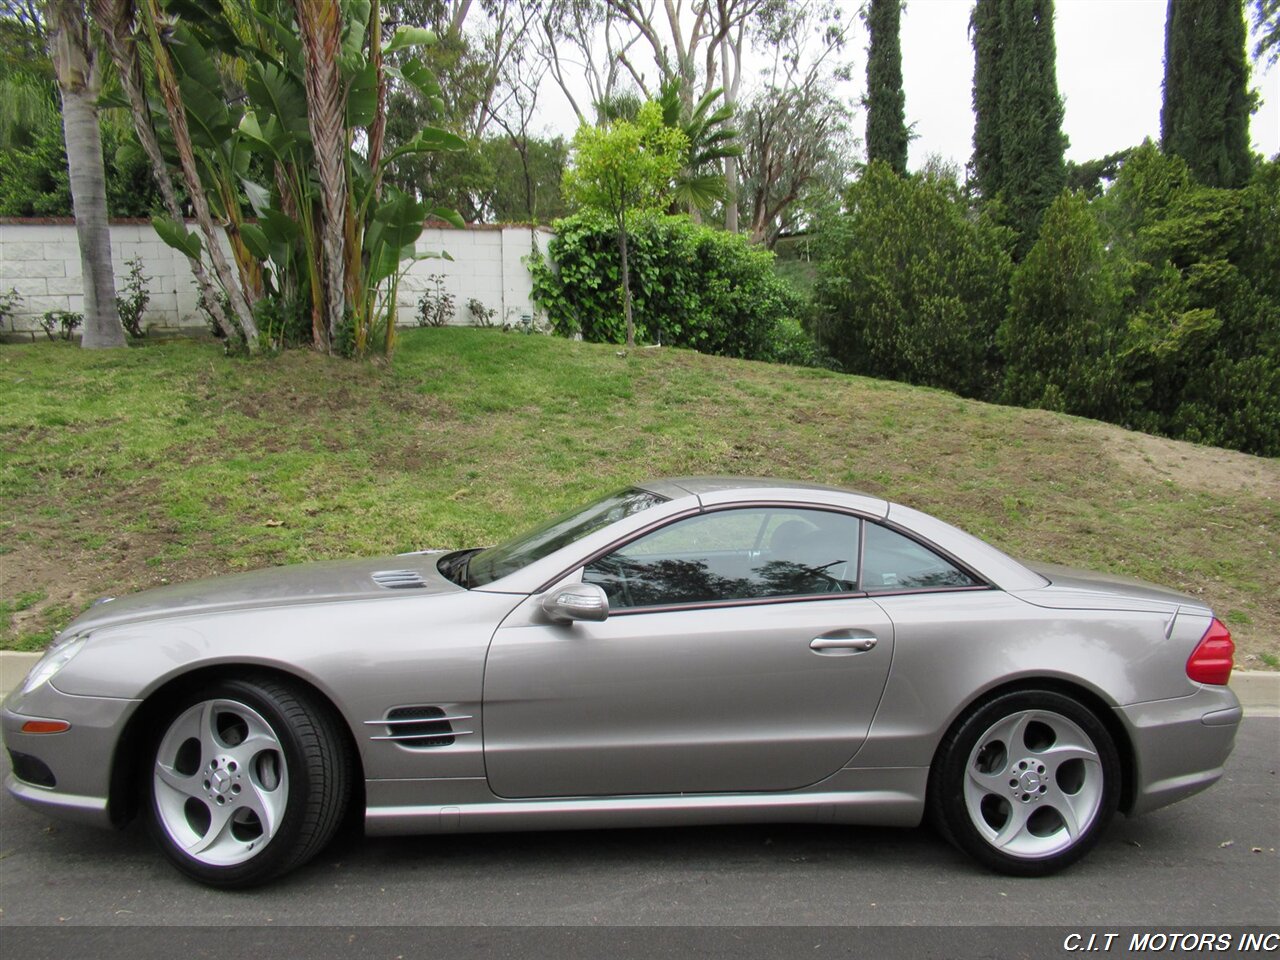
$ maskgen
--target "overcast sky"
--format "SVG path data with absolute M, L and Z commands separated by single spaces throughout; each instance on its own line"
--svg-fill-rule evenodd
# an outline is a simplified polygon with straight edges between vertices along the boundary
M 1055 18 L 1058 86 L 1065 103 L 1064 131 L 1069 138 L 1068 159 L 1079 161 L 1093 159 L 1141 142 L 1147 136 L 1159 141 L 1166 0 L 1057 0 Z M 967 32 L 971 0 L 908 0 L 901 27 L 907 118 L 919 136 L 910 147 L 910 163 L 913 169 L 932 152 L 963 164 L 972 154 L 973 117 L 971 108 L 973 53 Z M 1254 85 L 1261 93 L 1265 106 L 1252 117 L 1250 127 L 1254 149 L 1269 157 L 1280 151 L 1280 69 L 1278 65 L 1264 75 L 1255 70 Z
M 1140 143 L 1147 135 L 1158 141 L 1163 73 L 1163 53 L 1166 0 L 1056 0 L 1057 83 L 1065 102 L 1064 130 L 1070 139 L 1067 158 L 1082 162 Z M 916 170 L 927 156 L 936 154 L 963 167 L 972 154 L 973 117 L 971 108 L 973 53 L 967 30 L 972 0 L 908 0 L 901 27 L 906 114 L 916 136 L 910 147 L 910 167 Z M 1278 65 L 1265 74 L 1255 71 L 1253 83 L 1265 103 L 1251 121 L 1252 147 L 1270 158 L 1280 151 L 1280 69 Z M 577 122 L 559 90 L 548 80 L 542 92 L 539 115 L 551 132 L 571 135 Z M 855 77 L 843 92 L 855 102 L 864 94 L 867 39 L 864 26 L 858 22 L 850 42 Z M 865 131 L 865 113 L 859 108 L 853 125 L 860 141 Z M 853 16 L 860 5 L 856 0 L 843 0 Z M 749 67 L 743 86 L 751 81 Z

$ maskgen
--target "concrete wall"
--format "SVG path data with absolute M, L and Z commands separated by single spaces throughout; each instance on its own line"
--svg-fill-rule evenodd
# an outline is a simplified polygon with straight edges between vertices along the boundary
M 524 261 L 535 245 L 543 253 L 552 234 L 546 229 L 510 226 L 475 226 L 464 229 L 427 227 L 417 244 L 418 254 L 446 251 L 454 260 L 426 259 L 411 263 L 398 292 L 398 320 L 401 325 L 416 325 L 417 301 L 424 291 L 437 289 L 431 277 L 441 277 L 441 289 L 455 295 L 455 324 L 471 324 L 468 300 L 474 297 L 496 312 L 496 323 L 519 323 L 523 315 L 532 316 L 531 278 Z M 47 310 L 84 311 L 79 251 L 74 225 L 69 221 L 26 221 L 4 220 L 0 222 L 0 294 L 14 288 L 24 298 L 13 316 L 6 318 L 0 333 L 5 339 L 27 340 L 44 337 L 38 321 Z M 127 274 L 126 259 L 141 258 L 151 298 L 143 323 L 153 334 L 207 328 L 204 316 L 198 311 L 195 284 L 185 258 L 162 242 L 148 222 L 116 221 L 110 226 L 117 291 L 122 289 Z

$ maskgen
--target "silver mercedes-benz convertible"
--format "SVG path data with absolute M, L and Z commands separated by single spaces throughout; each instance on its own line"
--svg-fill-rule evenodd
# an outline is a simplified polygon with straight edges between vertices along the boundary
M 1098 840 L 1115 811 L 1142 814 L 1202 790 L 1220 778 L 1243 713 L 1227 685 L 1234 651 L 1228 631 L 1200 601 L 1156 586 L 1060 568 L 1024 565 L 952 526 L 904 506 L 845 490 L 780 481 L 701 478 L 657 481 L 621 491 L 496 547 L 285 567 L 172 586 L 98 603 L 68 627 L 3 706 L 3 737 L 13 765 L 6 787 L 22 802 L 51 814 L 106 826 L 142 815 L 169 859 L 195 879 L 226 888 L 260 883 L 302 864 L 325 845 L 354 803 L 374 835 L 767 821 L 913 826 L 927 816 L 951 842 L 991 868 L 1022 876 L 1045 875 L 1078 859 Z

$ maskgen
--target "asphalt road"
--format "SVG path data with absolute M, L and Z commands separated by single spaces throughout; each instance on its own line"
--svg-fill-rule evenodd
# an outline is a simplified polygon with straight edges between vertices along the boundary
M 187 881 L 165 864 L 140 827 L 117 833 L 55 823 L 4 796 L 0 801 L 0 928 L 21 925 L 223 925 L 275 927 L 290 925 L 952 925 L 1207 925 L 1280 923 L 1280 718 L 1247 719 L 1223 780 L 1206 793 L 1137 820 L 1118 819 L 1090 857 L 1062 875 L 1042 880 L 1016 880 L 983 872 L 926 830 L 876 830 L 823 826 L 770 826 L 460 836 L 369 840 L 345 835 L 308 867 L 264 889 L 246 893 L 216 892 Z

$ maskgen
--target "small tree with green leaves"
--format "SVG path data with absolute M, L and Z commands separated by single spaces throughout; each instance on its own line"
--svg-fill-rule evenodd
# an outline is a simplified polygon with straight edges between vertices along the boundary
M 597 210 L 616 227 L 622 269 L 621 284 L 628 349 L 635 345 L 631 298 L 627 241 L 627 219 L 639 212 L 660 210 L 665 204 L 674 178 L 685 163 L 688 141 L 683 131 L 664 125 L 660 106 L 654 101 L 641 107 L 634 121 L 616 120 L 601 127 L 581 126 L 573 139 L 574 155 L 572 166 L 565 174 L 565 193 L 575 207 Z

